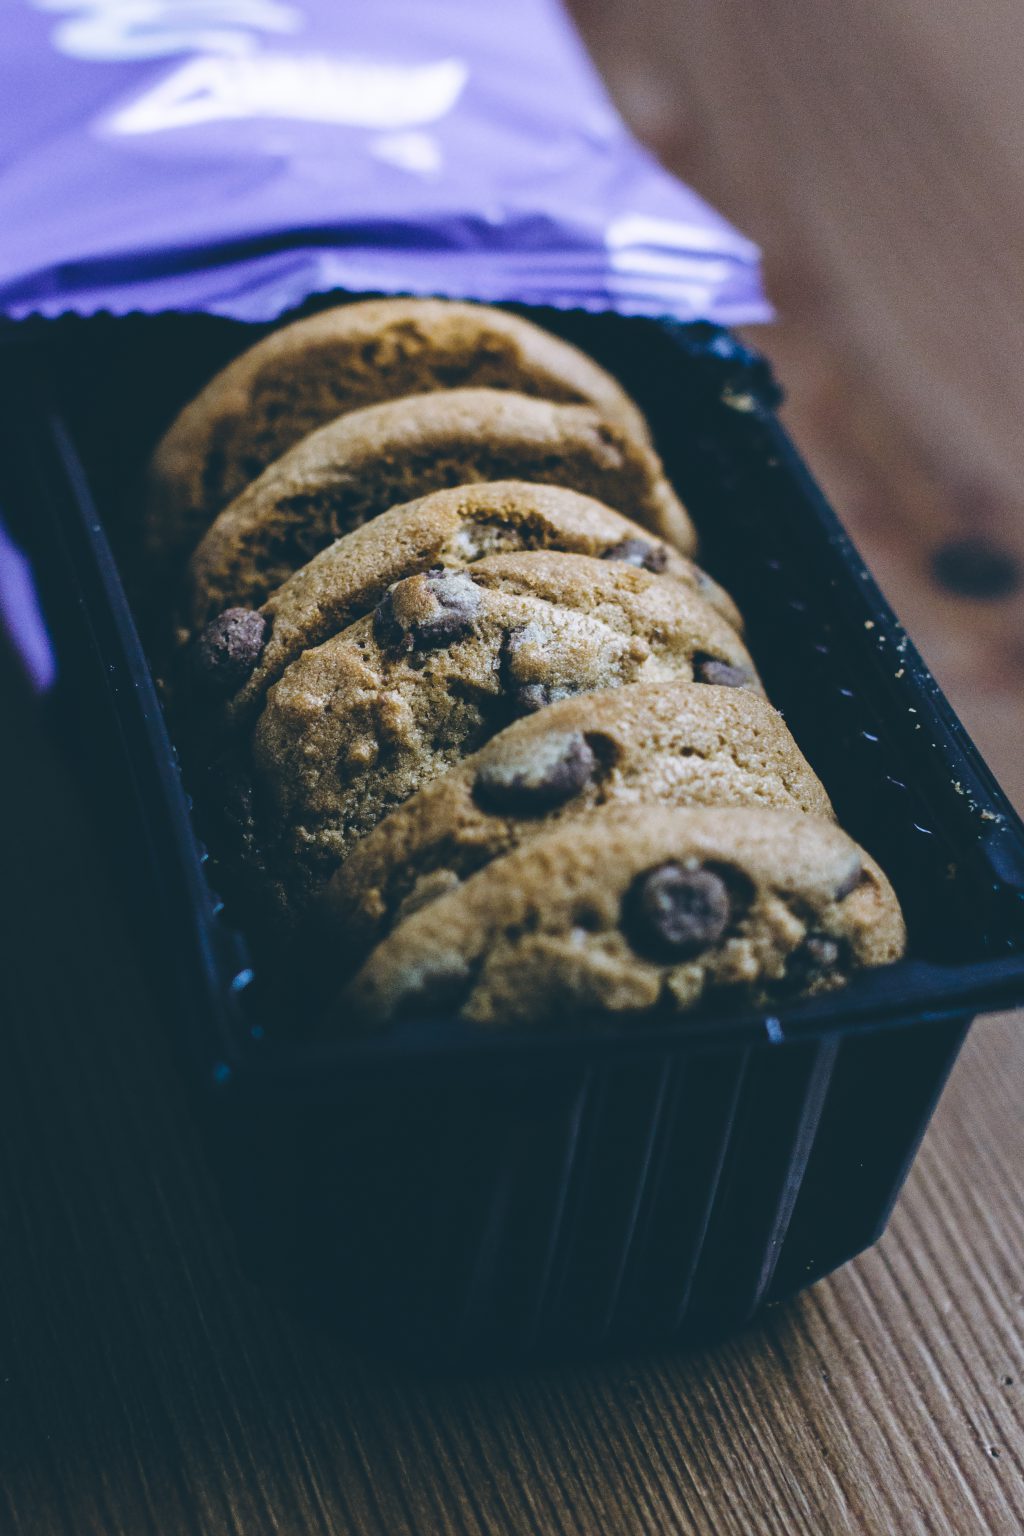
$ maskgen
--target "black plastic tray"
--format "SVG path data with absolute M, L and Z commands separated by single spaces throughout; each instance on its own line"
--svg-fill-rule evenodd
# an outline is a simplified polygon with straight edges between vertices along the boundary
M 1024 831 L 779 426 L 767 368 L 722 330 L 543 312 L 536 317 L 580 343 L 621 376 L 650 416 L 665 463 L 700 527 L 704 563 L 737 597 L 766 686 L 832 796 L 841 820 L 893 877 L 909 921 L 909 959 L 857 979 L 846 991 L 767 1015 L 692 1018 L 635 1029 L 484 1035 L 450 1020 L 424 1020 L 378 1038 L 296 1046 L 279 1012 L 261 1007 L 261 975 L 210 887 L 179 772 L 111 547 L 125 549 L 137 473 L 177 405 L 254 336 L 250 329 L 205 319 L 67 322 L 8 334 L 5 493 L 41 566 L 46 606 L 61 658 L 59 722 L 92 784 L 118 871 L 201 1103 L 227 1199 L 251 1260 L 361 1332 L 432 1352 L 574 1350 L 721 1333 L 835 1268 L 880 1236 L 973 1015 L 1024 1002 Z

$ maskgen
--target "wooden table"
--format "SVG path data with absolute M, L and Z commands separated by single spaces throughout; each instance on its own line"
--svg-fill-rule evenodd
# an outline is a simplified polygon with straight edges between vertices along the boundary
M 346 1355 L 312 1323 L 286 1314 L 246 1282 L 225 1233 L 177 1075 L 95 849 L 95 837 L 66 766 L 56 762 L 9 667 L 4 665 L 0 800 L 7 911 L 0 968 L 0 1532 L 14 1536 L 281 1536 L 465 1533 L 700 1533 L 712 1536 L 1012 1535 L 1024 1529 L 1024 1216 L 1022 1212 L 1024 1035 L 1020 1018 L 989 1019 L 972 1034 L 885 1239 L 870 1253 L 734 1341 L 703 1353 L 441 1383 Z M 1022 607 L 1018 591 L 986 602 L 937 585 L 932 568 L 938 547 L 979 527 L 1000 554 L 1024 550 L 1018 473 L 1020 346 L 994 356 L 987 327 L 1024 270 L 996 257 L 1024 203 L 1000 203 L 1002 163 L 972 141 L 953 171 L 941 156 L 968 112 L 957 93 L 940 94 L 944 0 L 920 18 L 928 48 L 909 30 L 914 4 L 886 20 L 880 3 L 849 8 L 845 32 L 832 8 L 768 0 L 754 9 L 638 0 L 630 8 L 579 2 L 621 98 L 669 158 L 764 241 L 784 322 L 763 338 L 790 390 L 789 422 L 920 645 L 1009 790 L 1024 804 Z M 972 260 L 993 263 L 980 296 L 985 344 L 957 282 L 972 259 L 932 212 L 960 176 L 957 209 L 977 212 Z M 980 70 L 984 39 L 975 27 L 964 57 Z M 946 577 L 969 586 L 978 570 L 954 562 Z

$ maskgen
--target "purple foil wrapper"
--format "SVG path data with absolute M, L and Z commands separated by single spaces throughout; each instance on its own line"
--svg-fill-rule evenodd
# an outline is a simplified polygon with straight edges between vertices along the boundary
M 520 0 L 503 5 L 467 0 L 15 0 L 6 8 L 0 80 L 0 311 L 9 316 L 200 310 L 247 321 L 269 321 L 314 294 L 335 290 L 425 293 L 737 323 L 768 319 L 756 249 L 697 196 L 666 173 L 627 134 L 557 0 Z
M 46 692 L 55 681 L 56 669 L 52 648 L 36 593 L 28 560 L 12 540 L 0 519 L 0 623 L 14 646 L 32 686 L 38 692 Z

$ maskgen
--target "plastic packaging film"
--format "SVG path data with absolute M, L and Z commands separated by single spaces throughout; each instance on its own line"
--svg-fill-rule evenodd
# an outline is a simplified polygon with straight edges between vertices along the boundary
M 756 248 L 694 193 L 666 173 L 627 133 L 557 0 L 520 0 L 512 7 L 449 0 L 192 0 L 13 0 L 6 13 L 0 75 L 0 312 L 7 316 L 193 311 L 262 323 L 325 291 L 403 292 L 739 323 L 768 319 Z

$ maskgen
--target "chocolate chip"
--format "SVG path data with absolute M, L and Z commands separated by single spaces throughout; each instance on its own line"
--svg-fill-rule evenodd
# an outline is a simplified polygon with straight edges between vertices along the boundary
M 837 965 L 840 957 L 840 944 L 834 939 L 825 935 L 812 934 L 804 941 L 804 949 L 809 958 L 818 969 L 832 969 Z
M 594 753 L 581 732 L 551 732 L 539 740 L 504 745 L 499 738 L 488 751 L 488 759 L 478 771 L 474 785 L 474 798 L 487 810 L 520 814 L 541 814 L 575 796 L 592 778 L 597 765 Z
M 811 932 L 789 956 L 786 966 L 784 990 L 790 994 L 806 990 L 813 982 L 838 969 L 844 949 L 840 942 L 827 935 Z
M 480 605 L 480 592 L 466 572 L 446 570 L 438 567 L 398 582 L 388 590 L 374 613 L 374 633 L 379 643 L 387 649 L 406 652 L 445 646 L 471 630 Z
M 549 684 L 536 676 L 544 667 L 544 635 L 537 625 L 529 624 L 512 628 L 503 638 L 498 661 L 498 667 L 502 690 L 519 714 L 534 713 L 553 701 Z
M 268 632 L 268 621 L 259 611 L 245 608 L 231 608 L 223 612 L 203 629 L 194 642 L 191 655 L 192 674 L 199 689 L 209 698 L 226 698 L 239 690 L 252 674 L 263 650 Z
M 520 686 L 510 690 L 510 696 L 521 713 L 525 714 L 537 712 L 552 702 L 552 694 L 548 684 L 534 683 Z
M 626 924 L 636 948 L 654 958 L 671 961 L 684 959 L 696 955 L 716 943 L 726 931 L 732 915 L 732 904 L 727 886 L 721 876 L 706 868 L 685 866 L 673 861 L 656 867 L 637 877 L 627 897 Z
M 749 670 L 705 653 L 696 653 L 693 658 L 693 670 L 694 680 L 701 683 L 726 687 L 746 687 L 751 685 L 753 678 Z
M 833 898 L 837 902 L 842 901 L 854 891 L 860 883 L 863 873 L 863 865 L 860 857 L 856 856 L 846 874 L 841 879 L 836 887 Z
M 664 545 L 656 545 L 634 537 L 625 539 L 604 553 L 602 559 L 620 561 L 656 574 L 665 571 L 668 561 L 668 553 Z

